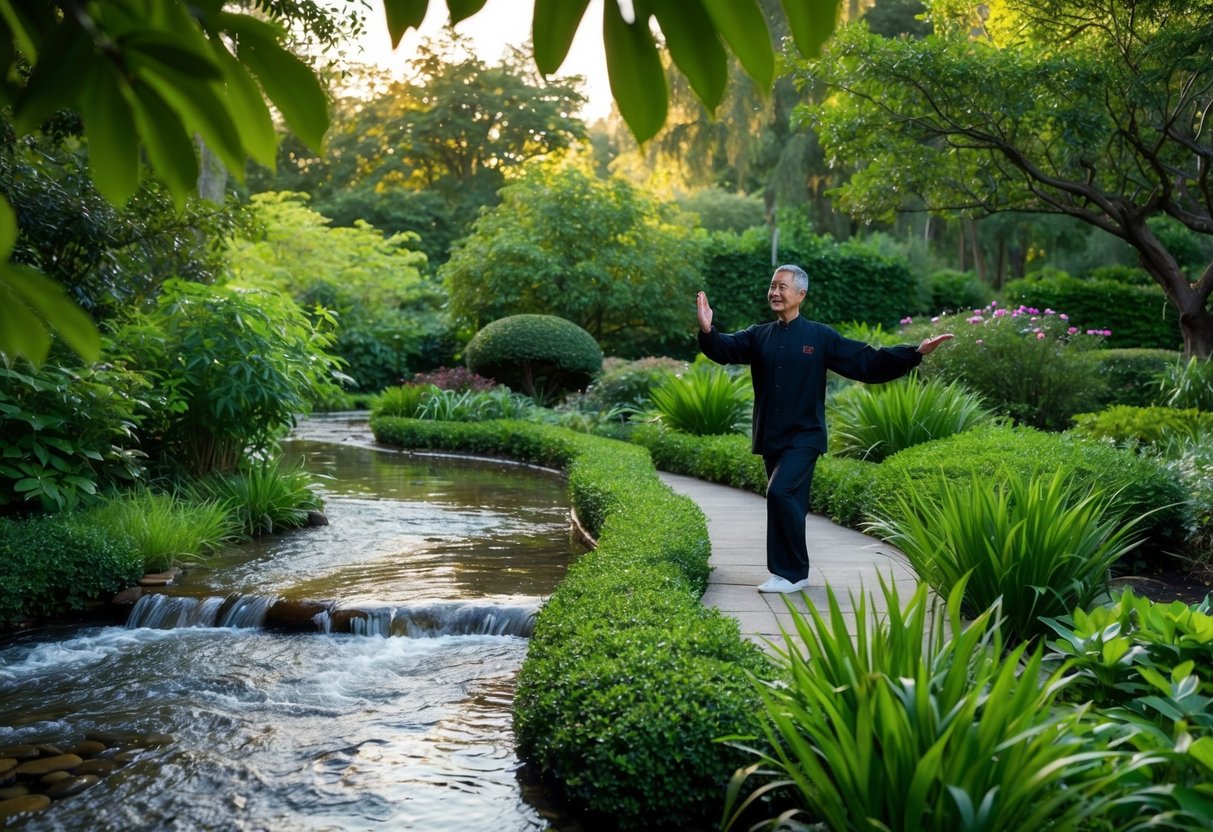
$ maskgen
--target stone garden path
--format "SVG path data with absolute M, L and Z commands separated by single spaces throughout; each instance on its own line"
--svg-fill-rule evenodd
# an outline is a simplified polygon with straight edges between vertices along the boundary
M 793 626 L 784 599 L 789 598 L 802 611 L 806 609 L 802 596 L 759 593 L 755 588 L 769 577 L 765 564 L 765 499 L 758 494 L 689 477 L 660 472 L 660 478 L 675 491 L 693 499 L 706 515 L 712 550 L 709 564 L 713 567 L 703 602 L 738 620 L 745 636 L 760 643 L 766 640 L 781 642 L 780 625 L 791 632 Z M 857 600 L 862 590 L 872 597 L 877 613 L 884 610 L 878 575 L 892 576 L 904 601 L 913 591 L 917 579 L 898 551 L 874 538 L 838 525 L 821 516 L 809 514 L 807 525 L 810 560 L 810 585 L 804 593 L 824 613 L 827 608 L 825 585 L 832 587 L 843 609 L 853 621 L 852 593 Z

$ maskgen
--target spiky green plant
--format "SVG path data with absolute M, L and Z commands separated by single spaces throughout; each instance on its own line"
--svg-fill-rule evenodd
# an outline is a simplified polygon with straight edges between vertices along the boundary
M 321 508 L 322 501 L 313 490 L 314 478 L 299 465 L 283 465 L 277 457 L 251 464 L 232 474 L 214 475 L 195 482 L 190 488 L 195 499 L 220 501 L 236 520 L 242 533 L 249 536 L 280 531 L 305 525 L 308 520 L 308 511 Z
M 995 622 L 997 607 L 982 611 L 967 625 L 961 620 L 963 581 L 948 595 L 946 616 L 933 612 L 926 586 L 921 584 L 903 609 L 895 584 L 882 582 L 888 620 L 876 621 L 865 598 L 858 599 L 854 631 L 831 589 L 827 589 L 828 608 L 824 616 L 808 599 L 808 617 L 787 601 L 794 630 L 775 651 L 781 682 L 759 682 L 764 702 L 763 743 L 746 747 L 759 761 L 736 772 L 726 793 L 725 830 L 764 814 L 770 815 L 748 829 L 806 830 L 819 828 L 895 832 L 970 830 L 1074 830 L 1117 809 L 1118 784 L 1158 759 L 1113 749 L 1081 708 L 1054 707 L 1066 680 L 1063 668 L 1049 674 L 1042 670 L 1042 648 L 1021 643 L 1009 650 Z
M 1029 639 L 1047 630 L 1040 617 L 1055 617 L 1092 602 L 1106 588 L 1111 566 L 1140 543 L 1133 529 L 1140 517 L 1124 523 L 1119 513 L 1109 510 L 1110 496 L 1072 484 L 1065 469 L 1047 478 L 1004 469 L 994 483 L 974 475 L 968 486 L 913 489 L 897 496 L 894 509 L 879 516 L 866 527 L 903 551 L 917 574 L 943 596 L 964 583 L 964 612 L 973 616 L 1001 599 L 1004 633 L 1008 638 Z
M 115 533 L 132 538 L 142 557 L 145 571 L 164 571 L 183 559 L 194 559 L 235 538 L 239 532 L 239 528 L 223 503 L 217 500 L 190 501 L 174 493 L 158 493 L 146 488 L 139 488 L 111 499 L 90 512 L 96 522 Z
M 710 364 L 698 364 L 682 376 L 671 375 L 650 391 L 650 398 L 663 423 L 672 428 L 694 435 L 706 436 L 732 433 L 744 428 L 749 420 L 753 405 L 752 394 L 745 376 L 734 377 L 721 367 Z
M 953 435 L 995 421 L 995 415 L 983 406 L 980 397 L 964 388 L 961 384 L 934 379 L 922 384 L 915 374 L 903 379 L 882 385 L 853 385 L 835 394 L 829 401 L 831 451 L 841 454 L 877 462 L 907 447 Z

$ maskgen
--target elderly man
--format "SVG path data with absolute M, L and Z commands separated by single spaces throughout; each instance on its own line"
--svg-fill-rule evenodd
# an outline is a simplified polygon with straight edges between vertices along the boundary
M 754 394 L 752 452 L 763 456 L 767 476 L 767 566 L 773 577 L 757 588 L 761 592 L 792 593 L 808 586 L 809 561 L 805 531 L 812 477 L 817 457 L 827 450 L 825 418 L 826 371 L 831 370 L 850 379 L 871 383 L 891 381 L 908 373 L 951 334 L 926 339 L 916 348 L 910 345 L 878 348 L 843 337 L 829 326 L 805 319 L 799 312 L 808 290 L 808 274 L 796 265 L 781 265 L 775 270 L 766 296 L 776 320 L 730 334 L 721 333 L 712 326 L 713 312 L 703 291 L 697 297 L 700 348 L 707 357 L 720 364 L 750 364 Z

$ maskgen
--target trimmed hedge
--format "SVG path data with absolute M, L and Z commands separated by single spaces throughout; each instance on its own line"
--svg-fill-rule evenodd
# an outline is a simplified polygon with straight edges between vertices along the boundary
M 1010 306 L 1021 304 L 1041 309 L 1051 308 L 1068 314 L 1072 325 L 1081 329 L 1106 329 L 1111 331 L 1110 343 L 1119 348 L 1136 348 L 1177 349 L 1183 346 L 1178 313 L 1157 285 L 1140 286 L 1107 279 L 1078 279 L 1063 273 L 1010 281 L 1004 287 L 1003 294 Z
M 143 574 L 143 559 L 134 542 L 128 537 L 112 533 L 77 515 L 57 514 L 20 521 L 0 519 L 0 620 L 11 620 L 31 615 L 44 616 L 82 610 L 111 594 L 131 585 Z
M 595 828 L 644 829 L 716 825 L 728 780 L 749 756 L 716 740 L 723 735 L 758 733 L 759 696 L 747 673 L 769 676 L 772 667 L 758 648 L 741 637 L 737 623 L 700 603 L 708 575 L 709 542 L 705 518 L 695 503 L 662 485 L 644 448 L 559 428 L 515 422 L 442 423 L 376 416 L 370 424 L 378 442 L 412 448 L 492 454 L 568 471 L 571 500 L 583 524 L 598 538 L 598 548 L 580 558 L 540 612 L 515 695 L 514 724 L 519 753 L 562 790 L 566 798 L 595 817 Z
M 472 373 L 491 378 L 537 400 L 551 400 L 570 390 L 583 390 L 601 370 L 603 361 L 602 351 L 590 333 L 571 321 L 553 315 L 519 314 L 492 321 L 474 335 L 465 350 L 465 360 Z
M 877 508 L 885 510 L 894 505 L 896 493 L 909 489 L 925 489 L 938 483 L 941 474 L 948 483 L 964 485 L 976 474 L 997 482 L 999 471 L 1008 468 L 1027 474 L 1065 469 L 1082 485 L 1100 488 L 1110 495 L 1117 493 L 1112 504 L 1129 518 L 1146 515 L 1135 529 L 1146 537 L 1145 545 L 1134 553 L 1139 557 L 1181 551 L 1193 521 L 1186 494 L 1175 475 L 1151 459 L 1107 443 L 1081 439 L 1073 435 L 1042 432 L 1034 429 L 999 426 L 982 428 L 909 448 L 894 455 L 879 465 L 864 497 L 863 515 L 872 516 Z

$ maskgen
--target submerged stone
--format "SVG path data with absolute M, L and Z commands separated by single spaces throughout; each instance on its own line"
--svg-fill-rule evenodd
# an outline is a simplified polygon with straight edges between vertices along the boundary
M 7 818 L 22 814 L 42 811 L 51 804 L 51 799 L 45 795 L 37 794 L 31 794 L 0 801 L 0 818 Z
M 82 758 L 74 754 L 62 754 L 29 761 L 22 763 L 17 767 L 16 772 L 19 776 L 38 777 L 56 771 L 64 770 L 69 771 L 74 769 L 83 762 Z

